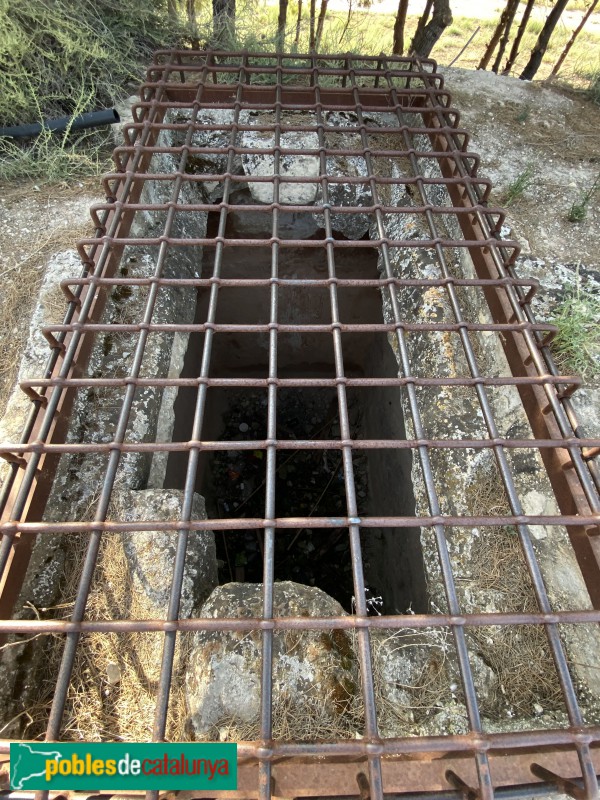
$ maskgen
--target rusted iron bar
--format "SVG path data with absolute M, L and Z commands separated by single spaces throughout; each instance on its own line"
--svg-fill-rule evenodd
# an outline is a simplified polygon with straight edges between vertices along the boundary
M 499 613 L 489 612 L 478 614 L 445 615 L 441 614 L 390 616 L 383 615 L 370 617 L 350 616 L 320 618 L 316 617 L 280 617 L 272 619 L 248 618 L 240 619 L 180 619 L 173 621 L 151 620 L 116 620 L 71 622 L 64 620 L 0 620 L 0 632 L 31 634 L 33 633 L 60 634 L 90 632 L 134 632 L 171 631 L 188 632 L 197 630 L 214 631 L 285 630 L 329 630 L 334 628 L 342 630 L 375 629 L 392 630 L 438 628 L 451 626 L 478 627 L 493 625 L 564 624 L 594 623 L 600 621 L 600 610 L 590 609 L 578 611 L 561 611 L 549 613 Z
M 18 532 L 31 533 L 67 533 L 80 531 L 87 532 L 96 529 L 108 532 L 152 530 L 175 530 L 182 526 L 188 530 L 229 530 L 249 528 L 263 528 L 268 525 L 283 529 L 302 527 L 313 528 L 346 527 L 358 520 L 361 527 L 412 527 L 416 525 L 427 528 L 438 525 L 453 526 L 461 525 L 470 526 L 500 527 L 517 523 L 531 526 L 536 525 L 552 525 L 561 524 L 585 527 L 598 522 L 598 515 L 587 518 L 549 515 L 538 516 L 534 515 L 458 516 L 437 514 L 429 516 L 348 517 L 344 516 L 327 517 L 243 518 L 218 518 L 186 523 L 168 522 L 148 519 L 142 522 L 106 521 L 102 522 L 61 522 L 57 523 L 37 522 L 10 522 L 2 523 L 1 533 L 12 536 Z

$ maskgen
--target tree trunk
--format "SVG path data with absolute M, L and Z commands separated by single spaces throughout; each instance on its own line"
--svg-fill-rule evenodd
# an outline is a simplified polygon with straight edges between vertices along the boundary
M 518 56 L 520 44 L 526 28 L 527 24 L 535 3 L 535 0 L 528 0 L 517 32 L 517 35 L 513 43 L 510 54 L 503 71 L 503 75 L 509 74 Z
M 285 34 L 287 19 L 288 0 L 279 0 L 278 32 L 277 35 L 277 47 L 278 51 L 283 51 L 285 40 Z
M 298 0 L 298 5 L 296 26 L 295 41 L 295 46 L 297 50 L 299 46 L 300 31 L 301 29 L 302 9 L 302 0 Z
M 417 55 L 424 57 L 428 57 L 435 44 L 438 40 L 446 27 L 452 23 L 452 15 L 450 7 L 450 0 L 433 0 L 433 14 L 431 20 L 423 29 L 420 35 L 416 32 L 411 47 L 412 51 Z
M 186 0 L 186 12 L 190 33 L 190 40 L 193 49 L 200 49 L 200 42 L 198 37 L 198 33 L 196 11 L 196 0 Z
M 409 52 L 411 53 L 415 52 L 415 43 L 422 35 L 424 29 L 429 19 L 433 3 L 433 0 L 426 0 L 425 7 L 423 13 L 419 19 L 417 27 L 411 43 Z
M 404 51 L 404 31 L 408 5 L 408 0 L 399 0 L 398 9 L 394 25 L 393 40 L 393 55 L 402 56 Z
M 212 0 L 213 10 L 213 33 L 214 41 L 216 45 L 226 46 L 227 42 L 233 38 L 235 25 L 236 5 L 236 0 Z
M 313 52 L 315 48 L 315 20 L 316 0 L 310 0 L 310 27 L 309 50 L 311 52 Z
M 503 32 L 506 28 L 506 25 L 509 18 L 512 20 L 516 11 L 516 6 L 518 6 L 518 2 L 515 4 L 514 0 L 509 0 L 503 10 L 493 35 L 479 64 L 477 69 L 484 70 L 486 69 Z M 514 5 L 511 18 L 511 10 Z
M 498 52 L 491 70 L 497 74 L 510 36 L 510 32 L 519 3 L 519 0 L 512 0 L 507 7 L 507 13 L 501 39 L 500 40 Z
M 186 12 L 189 26 L 195 29 L 196 23 L 196 13 L 195 0 L 186 0 Z
M 315 48 L 317 51 L 319 50 L 325 21 L 328 3 L 328 0 L 321 0 L 321 4 L 320 9 L 317 26 L 316 35 Z
M 557 0 L 548 17 L 533 49 L 529 61 L 519 78 L 523 80 L 532 80 L 537 72 L 541 63 L 551 36 L 569 0 Z
M 557 75 L 576 38 L 593 12 L 599 0 L 594 0 L 584 15 L 580 23 L 573 33 L 552 71 L 550 77 Z

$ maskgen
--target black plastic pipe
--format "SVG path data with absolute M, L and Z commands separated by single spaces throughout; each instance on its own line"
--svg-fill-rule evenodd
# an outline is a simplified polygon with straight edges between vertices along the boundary
M 0 128 L 0 137 L 27 138 L 38 136 L 44 129 L 59 133 L 67 130 L 76 131 L 116 123 L 120 121 L 119 113 L 113 108 L 85 113 L 75 117 L 67 116 L 52 120 L 47 120 L 42 123 L 29 124 Z

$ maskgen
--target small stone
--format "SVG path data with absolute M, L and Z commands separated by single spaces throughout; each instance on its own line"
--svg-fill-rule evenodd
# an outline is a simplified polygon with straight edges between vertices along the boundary
M 248 431 L 249 430 L 249 426 L 247 423 L 243 422 L 239 425 L 239 428 L 240 432 L 244 433 Z
M 119 683 L 121 679 L 121 671 L 119 665 L 114 662 L 108 662 L 106 670 L 107 680 L 110 685 L 115 685 Z
M 540 704 L 536 703 L 533 705 L 534 713 L 538 716 L 539 716 L 543 713 L 544 709 L 543 708 Z

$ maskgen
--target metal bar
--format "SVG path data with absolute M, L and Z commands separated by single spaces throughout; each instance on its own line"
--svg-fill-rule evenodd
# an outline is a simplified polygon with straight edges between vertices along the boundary
M 74 633 L 67 636 L 54 696 L 46 730 L 46 741 L 56 740 L 60 735 L 60 727 L 66 704 L 69 685 L 79 641 L 79 634 Z M 91 532 L 71 621 L 78 622 L 83 619 L 101 542 L 102 531 L 94 527 Z M 118 449 L 112 449 L 109 455 L 103 484 L 94 515 L 94 522 L 104 522 L 107 516 L 121 453 Z M 126 391 L 115 432 L 115 441 L 120 443 L 124 440 L 136 389 L 134 384 L 130 384 Z M 139 374 L 149 332 L 141 327 L 135 349 L 131 372 L 134 380 Z M 158 287 L 155 283 L 150 289 L 144 312 L 144 322 L 150 324 L 158 291 Z M 160 278 L 163 268 L 166 255 L 166 244 L 162 243 L 158 258 L 155 275 Z M 173 223 L 174 207 L 167 214 L 165 225 L 165 236 L 169 235 Z M 176 179 L 173 190 L 174 201 L 176 202 L 180 191 L 181 181 Z M 182 172 L 185 167 L 187 155 L 183 147 L 179 166 Z M 200 94 L 202 84 L 197 88 Z
M 273 158 L 273 178 L 272 197 L 274 206 L 272 217 L 271 273 L 269 343 L 268 356 L 267 435 L 268 439 L 265 484 L 265 520 L 263 551 L 263 619 L 270 620 L 274 617 L 275 529 L 269 520 L 275 518 L 276 498 L 277 449 L 273 442 L 277 437 L 277 402 L 278 346 L 277 332 L 279 309 L 279 301 L 277 281 L 279 274 L 279 216 L 281 148 L 281 102 L 280 85 L 282 76 L 279 57 L 277 61 L 275 115 Z M 271 628 L 262 632 L 260 717 L 260 732 L 265 748 L 271 743 L 273 730 L 273 633 Z M 269 761 L 259 760 L 258 784 L 260 800 L 269 800 L 272 792 L 272 769 Z
M 0 513 L 3 519 L 8 518 L 10 502 L 10 515 L 13 519 L 21 517 L 27 507 L 27 517 L 32 518 L 42 512 L 48 495 L 50 479 L 56 465 L 35 455 L 30 461 L 24 474 L 12 471 L 2 490 Z M 33 545 L 33 540 L 20 539 L 13 542 L 13 535 L 7 532 L 0 544 L 0 607 L 4 613 L 9 613 L 17 597 Z M 43 443 L 52 434 L 57 436 L 68 419 L 70 409 L 62 391 L 54 390 L 44 404 L 45 414 L 40 416 L 40 403 L 35 405 L 24 429 L 23 441 L 35 440 Z M 63 354 L 57 349 L 51 351 L 45 371 L 46 376 L 58 375 L 62 378 L 68 377 L 76 367 L 78 361 L 83 364 L 89 354 L 89 345 L 80 342 L 80 334 L 76 332 L 69 340 L 69 347 Z M 111 251 L 105 246 L 101 247 L 99 238 L 84 259 L 83 277 L 93 271 L 97 276 L 110 275 L 115 258 L 111 266 Z M 69 323 L 76 311 L 80 322 L 89 318 L 93 320 L 96 313 L 100 314 L 103 307 L 103 293 L 87 291 L 80 305 L 70 304 L 64 320 Z M 116 235 L 122 227 L 130 224 L 126 213 L 117 210 L 112 216 L 109 234 Z M 122 188 L 123 196 L 131 196 L 137 201 L 141 187 L 131 175 L 127 175 Z M 133 167 L 144 169 L 145 163 L 140 153 L 133 158 Z M 153 134 L 148 128 L 139 133 L 140 142 L 145 143 Z M 59 334 L 58 339 L 60 343 L 66 340 L 66 334 Z M 154 112 L 146 111 L 144 114 L 147 122 Z M 44 482 L 44 471 L 48 478 Z
M 363 629 L 411 629 L 438 628 L 451 626 L 474 627 L 493 625 L 563 624 L 594 623 L 600 621 L 600 610 L 592 610 L 525 613 L 499 613 L 489 612 L 477 614 L 439 614 L 400 616 L 352 617 L 284 617 L 267 620 L 256 618 L 232 619 L 223 618 L 218 620 L 202 618 L 166 621 L 158 620 L 116 620 L 75 622 L 63 620 L 4 620 L 0 622 L 0 632 L 29 634 L 33 633 L 110 632 L 134 632 L 214 630 L 233 631 L 262 630 L 316 630 L 338 628 L 342 630 Z
M 557 375 L 558 371 L 548 348 L 537 338 L 531 339 L 526 335 L 525 339 L 531 360 L 540 374 L 544 373 L 546 365 L 552 375 Z M 560 400 L 569 416 L 563 411 L 550 387 L 547 387 L 546 393 L 555 418 L 562 434 L 567 435 L 569 430 L 577 427 L 576 423 L 573 427 L 570 420 L 577 420 L 568 398 Z M 513 290 L 508 286 L 505 297 L 510 303 L 511 318 L 532 321 L 534 316 L 527 304 L 523 304 L 524 297 L 517 287 Z M 499 251 L 495 249 L 490 250 L 490 256 L 500 277 L 514 276 L 513 256 L 506 258 L 506 251 L 502 246 Z M 477 187 L 466 181 L 465 188 L 469 201 L 474 201 L 473 209 L 476 222 L 484 238 L 489 229 L 486 218 L 478 211 L 479 200 Z M 578 476 L 587 497 L 591 499 L 591 508 L 598 506 L 598 493 L 590 484 L 584 465 L 576 458 Z M 436 142 L 439 134 L 449 141 L 449 149 L 454 146 L 452 135 L 439 111 L 439 106 L 435 106 L 436 122 Z M 466 171 L 460 155 L 453 163 L 458 173 L 464 176 Z M 440 166 L 444 175 L 447 163 L 445 159 L 440 161 Z M 548 469 L 550 476 L 556 474 L 558 470 Z M 510 359 L 510 350 L 506 350 L 512 365 L 516 359 Z M 529 415 L 535 430 L 537 426 L 533 420 L 533 415 Z M 558 492 L 556 497 L 560 500 L 562 493 Z M 468 226 L 471 231 L 475 230 L 474 226 Z M 455 194 L 453 200 L 460 202 Z
M 464 630 L 453 626 L 452 632 L 459 662 L 460 674 L 466 701 L 470 729 L 481 734 L 482 728 L 476 693 L 468 653 Z M 434 530 L 447 603 L 451 614 L 461 614 L 443 525 L 436 525 Z M 396 338 L 404 375 L 411 375 L 412 369 L 405 332 L 395 292 L 389 289 L 389 296 L 395 322 Z M 428 452 L 425 447 L 419 447 L 418 453 L 424 479 L 429 507 L 432 515 L 440 514 L 440 506 L 433 478 L 433 472 Z M 474 753 L 477 766 L 477 776 L 482 800 L 491 800 L 493 795 L 488 756 L 484 750 L 479 750 Z M 421 437 L 423 425 L 414 387 L 409 384 L 407 388 L 407 394 L 412 422 L 417 437 Z M 361 137 L 371 184 L 371 190 L 375 199 L 378 192 L 372 160 L 368 150 L 368 140 L 363 129 Z M 350 71 L 359 123 L 364 122 L 355 75 Z M 387 245 L 381 245 L 386 275 L 392 278 L 393 272 Z M 377 211 L 376 216 L 378 232 L 382 241 L 386 239 L 384 215 Z
M 599 519 L 597 515 L 587 518 L 549 515 L 545 516 L 524 515 L 472 516 L 459 516 L 435 514 L 430 516 L 361 516 L 359 524 L 363 527 L 434 527 L 438 525 L 454 526 L 459 525 L 471 526 L 500 527 L 514 524 L 539 525 L 578 525 L 584 527 L 596 524 Z M 149 519 L 142 522 L 105 521 L 101 522 L 17 523 L 10 522 L 2 525 L 2 532 L 10 535 L 18 532 L 37 533 L 67 533 L 80 531 L 87 532 L 92 530 L 115 531 L 168 530 L 176 530 L 177 526 L 170 522 Z M 295 528 L 299 525 L 310 528 L 347 526 L 354 519 L 346 516 L 326 517 L 288 517 L 271 519 L 257 518 L 243 518 L 243 523 L 237 518 L 217 518 L 191 522 L 184 526 L 190 530 L 221 530 L 241 528 L 262 528 L 272 522 L 273 526 L 281 529 Z M 289 449 L 286 442 L 285 449 Z
M 359 522 L 351 447 L 346 444 L 342 450 L 347 509 L 349 520 L 349 531 L 356 614 L 362 616 L 367 615 L 365 583 L 362 560 Z M 329 289 L 335 362 L 335 366 L 341 438 L 347 442 L 352 439 L 349 421 L 341 331 L 343 327 L 340 321 L 336 283 L 331 283 Z M 326 157 L 323 151 L 324 141 L 324 126 L 321 91 L 315 79 L 315 100 L 320 159 L 321 187 L 323 198 L 328 275 L 330 279 L 335 279 L 336 274 L 334 242 L 329 201 Z M 371 654 L 371 647 L 368 630 L 359 630 L 357 636 L 358 642 L 362 691 L 365 709 L 365 736 L 370 740 L 378 738 L 378 733 Z M 374 800 L 383 800 L 383 790 L 380 758 L 371 757 L 368 762 L 370 787 Z M 315 56 L 313 62 L 314 78 L 319 74 Z
M 571 724 L 581 725 L 583 720 L 558 628 L 554 625 L 546 625 L 548 640 L 559 678 Z M 551 609 L 542 574 L 537 561 L 530 534 L 527 526 L 520 524 L 518 528 L 523 553 L 525 557 L 540 610 L 547 612 Z M 496 458 L 503 485 L 513 513 L 517 515 L 523 512 L 508 460 L 502 446 L 494 447 Z M 598 786 L 588 746 L 582 744 L 578 749 L 585 784 L 590 796 L 598 793 Z M 475 388 L 478 399 L 490 436 L 496 437 L 498 433 L 485 388 L 478 384 Z M 473 379 L 479 377 L 479 370 L 475 354 L 466 329 L 461 326 L 460 337 Z M 464 320 L 453 284 L 449 282 L 446 286 L 454 315 L 458 324 Z M 444 277 L 450 276 L 442 247 L 438 244 L 436 248 L 437 258 Z M 439 239 L 433 215 L 426 210 L 425 215 L 432 237 Z M 415 173 L 419 174 L 418 161 L 412 153 L 409 157 Z M 532 357 L 540 361 L 537 345 L 532 343 L 531 350 Z M 422 198 L 427 198 L 423 185 L 419 183 L 419 191 Z M 390 94 L 396 102 L 396 89 L 390 84 Z M 480 792 L 483 794 L 484 788 L 480 777 Z M 549 394 L 550 399 L 556 401 L 556 397 Z M 398 116 L 401 121 L 401 113 L 398 108 Z M 514 308 L 522 313 L 522 307 Z M 408 137 L 405 133 L 405 140 L 408 144 Z M 577 458 L 581 459 L 581 454 L 577 453 Z
M 357 450 L 366 449 L 412 449 L 419 446 L 440 447 L 455 449 L 486 449 L 500 446 L 515 449 L 551 449 L 577 447 L 598 447 L 600 439 L 585 439 L 579 440 L 573 437 L 563 440 L 550 439 L 544 440 L 512 439 L 496 436 L 488 439 L 431 439 L 426 437 L 415 439 L 359 439 L 337 440 L 316 439 L 304 440 L 298 439 L 232 440 L 228 442 L 221 440 L 216 441 L 193 439 L 183 442 L 168 442 L 151 444 L 142 442 L 128 443 L 111 442 L 83 444 L 54 444 L 42 445 L 34 443 L 25 445 L 8 443 L 0 445 L 0 455 L 8 456 L 12 454 L 43 453 L 61 454 L 68 453 L 106 453 L 116 449 L 122 452 L 187 452 L 190 447 L 201 447 L 206 450 L 223 450 L 227 443 L 230 449 L 250 450 L 267 448 L 274 441 L 278 442 L 279 446 L 294 450 L 311 449 L 339 449 L 343 447 L 350 447 Z M 200 383 L 182 384 L 191 386 L 221 385 Z M 418 381 L 409 380 L 404 385 L 420 385 Z M 255 386 L 254 382 L 241 385 L 247 388 Z M 588 515 L 590 519 L 595 519 L 599 515 Z M 546 515 L 540 515 L 537 519 L 544 520 Z M 473 385 L 460 383 L 451 385 Z
M 152 741 L 164 741 L 177 633 L 173 629 L 165 631 L 161 666 L 157 692 L 155 715 L 152 733 Z M 171 588 L 167 613 L 167 621 L 172 622 L 178 620 L 185 564 L 185 560 L 189 530 L 179 527 Z M 191 517 L 193 497 L 193 487 L 196 474 L 198 451 L 195 447 L 189 451 L 186 479 L 181 512 L 181 522 L 188 522 Z M 181 159 L 175 184 L 173 202 L 177 204 L 182 185 L 181 172 L 185 169 L 192 139 L 192 128 L 187 131 L 184 144 L 181 150 Z M 192 110 L 191 121 L 196 119 L 203 96 L 204 83 L 207 77 L 207 69 L 205 68 L 198 86 Z M 193 430 L 196 435 L 200 435 L 203 416 L 203 408 L 200 391 L 195 412 Z M 168 236 L 175 212 L 173 207 L 169 207 L 164 233 Z M 151 791 L 147 793 L 148 800 L 158 797 L 158 792 Z M 210 357 L 210 337 L 204 347 L 208 350 L 207 363 Z M 153 283 L 151 287 L 158 291 L 157 283 Z M 157 269 L 156 277 L 161 278 L 161 272 Z M 232 131 L 232 136 L 235 141 L 235 126 Z

